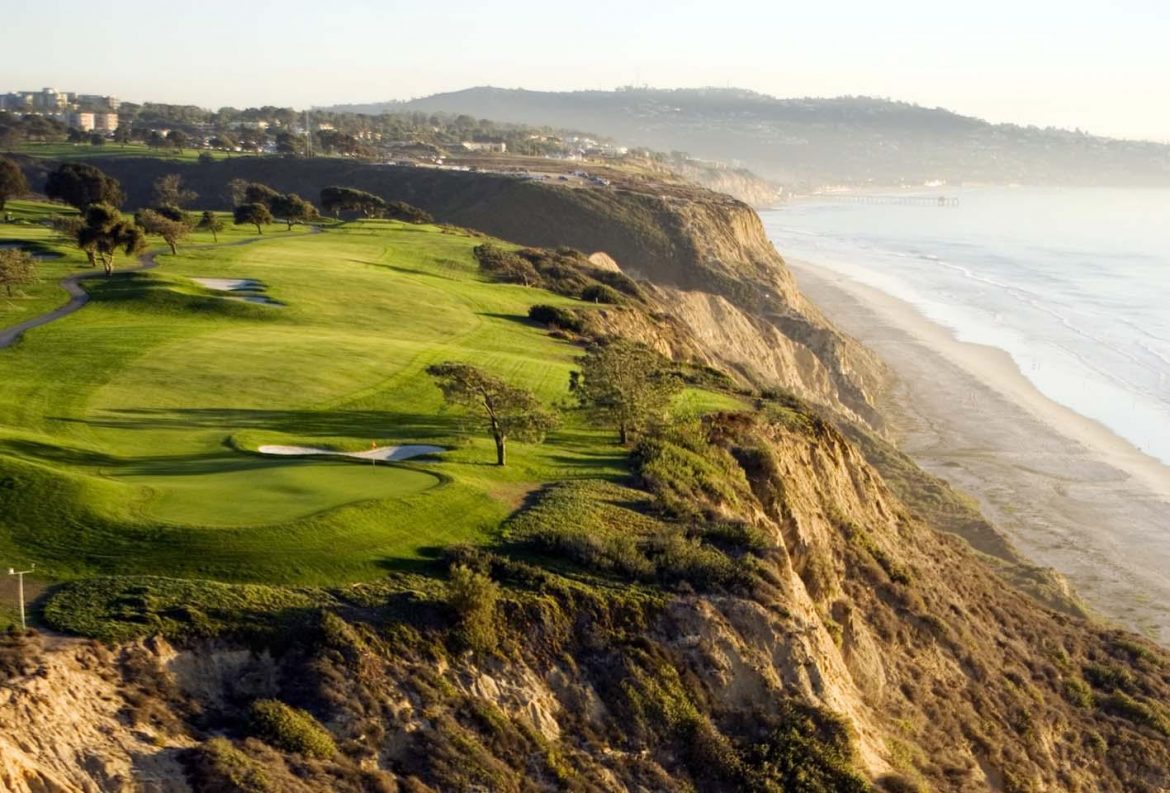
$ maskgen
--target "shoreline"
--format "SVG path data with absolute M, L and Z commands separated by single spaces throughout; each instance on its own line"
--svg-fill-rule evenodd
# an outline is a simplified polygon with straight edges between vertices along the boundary
M 1059 570 L 1098 616 L 1141 632 L 1170 646 L 1170 469 L 1100 424 L 1049 399 L 1027 380 L 1006 351 L 961 341 L 948 329 L 928 319 L 911 304 L 829 269 L 804 260 L 787 260 L 801 290 L 835 324 L 874 351 L 887 365 L 895 381 L 878 406 L 887 418 L 899 447 L 926 469 L 976 498 L 985 514 L 1031 562 Z

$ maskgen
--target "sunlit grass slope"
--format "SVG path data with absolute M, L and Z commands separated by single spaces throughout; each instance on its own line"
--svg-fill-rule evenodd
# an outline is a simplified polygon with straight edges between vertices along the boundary
M 497 468 L 488 439 L 467 431 L 461 416 L 444 408 L 438 391 L 423 372 L 429 363 L 451 359 L 469 361 L 537 393 L 549 404 L 567 399 L 568 372 L 581 350 L 525 320 L 530 304 L 574 301 L 525 287 L 487 283 L 478 276 L 471 250 L 479 239 L 426 226 L 368 220 L 314 234 L 274 232 L 246 244 L 180 248 L 179 256 L 158 255 L 158 269 L 88 282 L 93 300 L 77 314 L 32 331 L 0 358 L 0 558 L 37 561 L 52 579 L 103 574 L 153 574 L 241 581 L 330 584 L 371 578 L 453 542 L 483 542 L 530 489 L 568 478 L 622 476 L 626 460 L 609 433 L 586 427 L 573 415 L 542 445 L 514 444 L 508 467 Z M 362 449 L 372 444 L 428 443 L 451 448 L 437 458 L 377 467 L 349 462 L 263 457 L 253 451 L 266 442 Z M 190 280 L 199 277 L 256 279 L 279 307 L 230 301 Z M 62 248 L 51 278 L 85 264 L 79 256 Z M 52 244 L 52 232 L 28 225 L 19 233 Z M 690 405 L 719 404 L 719 396 L 689 393 Z M 227 243 L 242 241 L 239 229 L 220 238 Z

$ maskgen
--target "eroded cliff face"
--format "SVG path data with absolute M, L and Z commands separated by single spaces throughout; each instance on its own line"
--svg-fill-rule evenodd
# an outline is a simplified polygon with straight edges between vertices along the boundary
M 726 414 L 708 418 L 701 431 L 706 457 L 722 465 L 729 484 L 703 486 L 691 498 L 697 515 L 750 527 L 764 538 L 749 587 L 652 589 L 608 575 L 593 579 L 587 565 L 550 572 L 498 552 L 464 551 L 463 561 L 478 567 L 502 586 L 497 650 L 480 655 L 451 648 L 442 594 L 417 581 L 389 591 L 355 588 L 339 595 L 350 606 L 312 620 L 281 646 L 260 653 L 218 639 L 187 641 L 179 650 L 158 639 L 111 650 L 74 643 L 32 651 L 26 664 L 8 667 L 0 773 L 14 791 L 131 790 L 149 776 L 166 778 L 165 790 L 359 791 L 364 790 L 784 790 L 786 762 L 815 781 L 801 790 L 864 790 L 866 778 L 885 790 L 1010 791 L 1157 791 L 1170 785 L 1170 727 L 1164 705 L 1170 698 L 1170 654 L 1138 639 L 1047 610 L 1003 583 L 963 542 L 935 531 L 899 501 L 851 443 L 817 417 L 782 407 L 769 414 Z M 277 698 L 313 713 L 337 742 L 335 755 L 317 758 L 248 736 L 247 705 L 258 697 Z

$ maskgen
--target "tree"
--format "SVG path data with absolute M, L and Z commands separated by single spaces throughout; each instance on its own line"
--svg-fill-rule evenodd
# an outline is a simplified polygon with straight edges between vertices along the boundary
M 23 172 L 16 163 L 7 158 L 0 157 L 0 211 L 4 211 L 7 199 L 23 195 L 28 192 L 29 187 Z
M 244 188 L 242 203 L 260 203 L 271 209 L 274 200 L 281 196 L 279 192 L 263 183 L 247 183 Z
M 259 202 L 240 204 L 234 209 L 233 216 L 235 225 L 251 224 L 256 226 L 258 234 L 263 234 L 262 225 L 269 225 L 273 220 L 273 216 L 267 205 Z
M 227 185 L 227 193 L 230 198 L 230 202 L 232 206 L 237 206 L 243 203 L 247 203 L 245 196 L 249 184 L 246 180 L 239 178 L 232 178 Z
M 272 199 L 269 205 L 271 211 L 274 216 L 283 219 L 290 231 L 294 224 L 307 222 L 319 218 L 318 210 L 309 202 L 294 193 L 279 195 Z
M 306 153 L 306 141 L 304 137 L 287 131 L 282 131 L 277 133 L 275 139 L 276 149 L 278 153 L 291 156 L 301 156 Z
M 527 390 L 515 387 L 469 364 L 447 362 L 429 366 L 426 371 L 436 382 L 448 403 L 466 408 L 485 424 L 495 443 L 497 455 L 497 465 L 503 466 L 506 462 L 506 444 L 509 439 L 538 442 L 557 424 L 557 416 L 541 404 L 534 394 Z
M 60 200 L 82 211 L 91 204 L 101 203 L 116 207 L 121 206 L 125 199 L 120 183 L 95 167 L 86 164 L 69 162 L 63 164 L 49 174 L 45 186 L 45 194 L 51 199 Z
M 171 129 L 166 134 L 165 138 L 167 143 L 181 154 L 189 143 L 189 138 L 186 133 L 179 129 Z
M 162 237 L 169 247 L 172 254 L 177 254 L 177 244 L 190 233 L 190 225 L 185 219 L 177 220 L 152 209 L 144 209 L 137 213 L 135 217 L 136 221 L 146 233 Z
M 206 210 L 202 214 L 196 228 L 200 230 L 209 231 L 212 233 L 214 242 L 218 243 L 218 233 L 224 229 L 224 223 L 215 213 L 210 210 Z
M 421 209 L 405 202 L 398 201 L 388 204 L 384 215 L 389 218 L 417 224 L 434 223 L 434 219 L 432 215 Z
M 142 251 L 145 246 L 145 232 L 136 222 L 127 221 L 115 207 L 105 203 L 95 203 L 88 206 L 84 212 L 83 223 L 77 233 L 77 243 L 79 248 L 86 252 L 92 266 L 100 259 L 107 276 L 112 274 L 116 254 L 120 249 L 128 255 L 133 255 Z
M 183 187 L 181 175 L 172 173 L 164 175 L 155 180 L 152 186 L 152 193 L 153 203 L 157 206 L 168 206 L 183 207 L 195 201 L 198 197 L 197 193 Z
M 669 361 L 645 345 L 626 340 L 618 340 L 592 347 L 581 361 L 581 370 L 570 374 L 570 390 L 576 394 L 582 406 L 589 410 L 599 419 L 616 425 L 622 445 L 628 443 L 630 436 L 642 430 L 648 422 L 665 413 L 673 396 L 682 388 L 671 370 Z
M 387 209 L 387 204 L 382 198 L 367 192 L 353 188 L 337 186 L 329 186 L 321 190 L 320 195 L 321 208 L 339 218 L 341 212 L 359 212 L 365 217 L 372 217 L 379 216 Z
M 0 285 L 4 285 L 8 298 L 13 296 L 12 287 L 27 284 L 34 283 L 38 280 L 36 270 L 36 258 L 25 251 L 17 249 L 0 249 Z

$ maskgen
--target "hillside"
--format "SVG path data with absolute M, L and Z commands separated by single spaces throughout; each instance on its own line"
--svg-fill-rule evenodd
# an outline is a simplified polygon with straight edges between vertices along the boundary
M 52 634 L 0 636 L 0 788 L 18 793 L 83 790 L 248 791 L 809 791 L 1156 791 L 1170 786 L 1170 653 L 1136 636 L 1088 621 L 1054 575 L 1028 567 L 961 495 L 919 469 L 884 440 L 863 387 L 880 387 L 880 366 L 808 306 L 746 205 L 698 190 L 571 189 L 488 175 L 254 158 L 186 167 L 182 174 L 213 208 L 228 178 L 245 176 L 311 195 L 323 183 L 350 184 L 414 202 L 482 230 L 378 220 L 323 221 L 312 229 L 230 227 L 217 242 L 200 231 L 174 255 L 154 252 L 151 269 L 86 282 L 90 304 L 0 350 L 0 554 L 39 561 L 36 621 Z M 617 339 L 642 342 L 663 352 L 684 389 L 631 445 L 571 402 L 567 383 L 588 347 Z M 561 408 L 562 422 L 541 444 L 512 442 L 508 466 L 496 467 L 490 440 L 444 403 L 424 367 L 443 360 L 469 361 Z M 530 251 L 552 263 L 538 286 L 498 281 L 474 250 L 486 242 L 508 251 L 539 238 L 609 254 L 641 286 L 609 303 L 584 300 L 579 285 L 603 276 L 575 252 Z M 52 305 L 56 277 L 85 270 L 84 257 L 38 221 L 61 208 L 21 201 L 3 237 L 59 255 L 44 262 L 46 280 L 3 307 Z M 442 451 L 390 463 L 261 454 L 266 445 L 322 446 L 355 453 L 372 445 L 429 444 Z M 124 178 L 133 205 L 154 176 L 183 166 L 121 159 L 102 166 Z M 537 303 L 568 312 L 562 326 L 529 320 Z M 205 279 L 249 280 L 248 292 L 226 293 Z
M 1170 146 L 1108 139 L 1072 132 L 991 123 L 942 110 L 872 98 L 782 99 L 736 89 L 633 89 L 560 93 L 480 87 L 398 103 L 347 106 L 348 111 L 377 112 L 384 110 L 459 113 L 496 120 L 589 129 L 633 145 L 665 151 L 680 150 L 704 158 L 743 163 L 754 171 L 798 190 L 834 184 L 919 185 L 926 181 L 1076 185 L 1170 185 Z
M 375 193 L 389 201 L 405 201 L 426 210 L 442 221 L 472 228 L 518 243 L 548 247 L 570 246 L 588 253 L 605 252 L 634 277 L 647 278 L 663 291 L 662 297 L 701 335 L 722 365 L 751 385 L 787 387 L 818 403 L 880 428 L 881 419 L 873 409 L 873 398 L 885 380 L 881 365 L 866 350 L 838 332 L 799 294 L 783 261 L 765 235 L 759 218 L 749 206 L 723 195 L 673 181 L 665 183 L 615 172 L 611 188 L 579 188 L 507 176 L 379 165 L 328 159 L 245 158 L 202 164 L 135 158 L 91 158 L 87 160 L 122 181 L 131 206 L 147 204 L 154 179 L 175 172 L 200 196 L 195 206 L 212 209 L 225 205 L 232 178 L 261 182 L 314 199 L 329 184 L 345 184 Z M 32 185 L 41 185 L 51 162 L 25 160 Z

